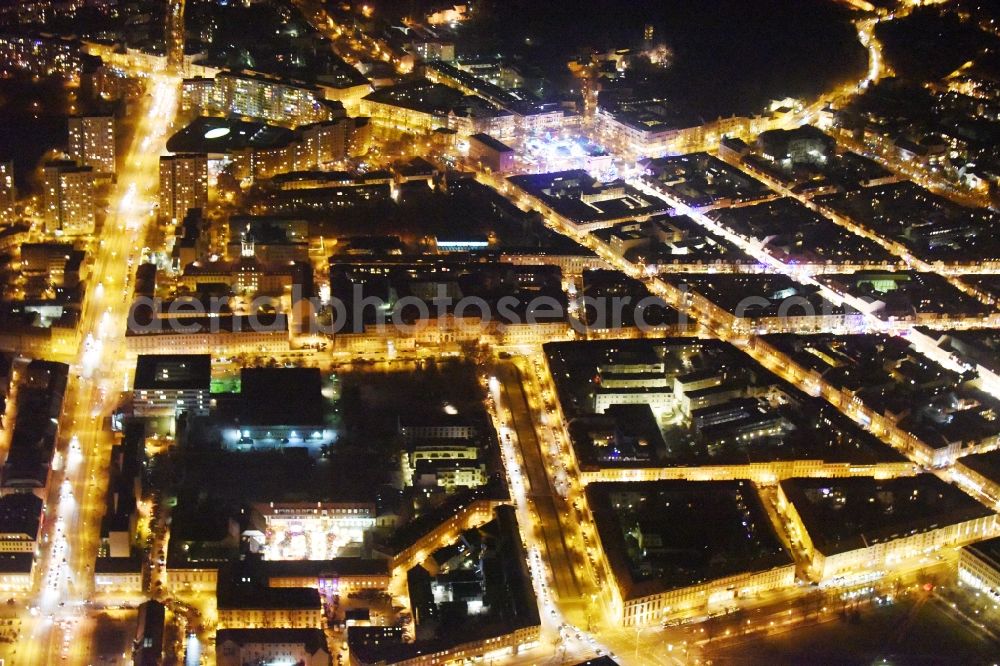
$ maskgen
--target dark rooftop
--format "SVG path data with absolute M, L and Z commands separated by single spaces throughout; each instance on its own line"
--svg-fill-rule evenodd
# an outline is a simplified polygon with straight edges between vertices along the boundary
M 7 534 L 26 535 L 31 539 L 36 539 L 40 525 L 43 505 L 42 499 L 33 494 L 27 493 L 12 493 L 0 497 L 0 532 Z
M 171 136 L 167 143 L 167 150 L 176 153 L 226 153 L 246 148 L 267 148 L 286 145 L 295 134 L 292 130 L 259 122 L 253 122 L 230 118 L 204 116 L 196 118 L 185 127 Z
M 241 403 L 240 418 L 242 423 L 257 425 L 298 425 L 311 426 L 324 424 L 324 400 L 321 394 L 321 376 L 318 368 L 242 368 L 241 373 Z
M 798 478 L 781 481 L 781 487 L 799 515 L 817 550 L 827 556 L 865 547 L 993 514 L 990 510 L 958 489 L 929 473 L 914 476 L 882 480 L 862 477 L 830 479 L 812 478 Z
M 142 355 L 138 356 L 134 381 L 134 388 L 151 390 L 178 389 L 209 389 L 211 377 L 211 356 L 207 354 L 165 354 L 163 355 Z
M 261 563 L 261 568 L 266 577 L 310 576 L 335 575 L 347 576 L 389 575 L 388 561 L 381 559 L 367 559 L 356 557 L 343 557 L 326 560 L 269 560 Z
M 216 634 L 216 645 L 231 641 L 239 645 L 258 644 L 299 644 L 304 645 L 307 652 L 313 654 L 320 650 L 327 650 L 327 642 L 325 634 L 321 629 L 296 628 L 281 628 L 233 629 L 219 629 Z
M 457 89 L 425 80 L 419 80 L 382 88 L 363 98 L 368 101 L 401 107 L 437 116 L 446 116 L 451 112 L 461 115 L 467 115 L 491 117 L 510 114 L 479 97 L 465 95 Z
M 262 586 L 254 584 L 240 584 L 224 583 L 220 581 L 217 592 L 219 609 L 298 609 L 303 610 L 318 609 L 322 607 L 319 591 L 314 588 L 277 588 Z
M 749 481 L 724 481 L 698 482 L 671 480 L 665 481 L 622 483 L 590 483 L 585 489 L 603 547 L 625 600 L 698 584 L 738 573 L 763 571 L 791 564 L 792 560 L 775 534 L 765 509 Z
M 484 133 L 477 133 L 470 136 L 470 140 L 471 138 L 493 150 L 502 153 L 513 152 L 512 148 L 489 135 Z
M 966 550 L 988 564 L 995 570 L 1000 571 L 1000 536 L 966 546 Z
M 133 573 L 137 574 L 141 573 L 144 563 L 144 558 L 137 556 L 130 557 L 98 557 L 95 562 L 94 569 L 95 573 L 113 574 L 120 573 Z
M 26 574 L 30 573 L 33 567 L 34 557 L 32 553 L 5 553 L 0 553 L 0 573 L 15 574 Z

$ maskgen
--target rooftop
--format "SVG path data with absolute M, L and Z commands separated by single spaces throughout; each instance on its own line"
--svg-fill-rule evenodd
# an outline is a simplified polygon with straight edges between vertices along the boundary
M 972 261 L 1000 258 L 1000 244 L 994 231 L 1000 219 L 1000 214 L 985 208 L 971 208 L 962 206 L 928 191 L 909 181 L 904 181 L 861 189 L 849 192 L 818 196 L 813 201 L 882 235 L 900 242 L 925 261 Z
M 570 421 L 571 442 L 584 469 L 756 464 L 793 460 L 814 460 L 860 464 L 901 463 L 907 459 L 849 420 L 824 400 L 807 395 L 765 369 L 737 349 L 721 341 L 672 338 L 661 341 L 626 340 L 548 343 L 544 347 L 563 412 Z M 636 413 L 621 417 L 622 403 L 630 403 L 628 409 L 644 408 L 651 411 L 650 420 Z
M 696 126 L 702 122 L 699 117 L 681 110 L 666 100 L 658 99 L 648 99 L 644 100 L 631 100 L 611 105 L 602 105 L 602 111 L 609 114 L 617 120 L 633 128 L 650 133 L 662 132 Z
M 792 263 L 897 263 L 896 259 L 878 243 L 852 233 L 841 227 L 792 198 L 783 198 L 747 206 L 714 210 L 707 215 L 742 237 L 762 242 L 780 260 Z
M 11 574 L 28 574 L 32 571 L 34 562 L 34 557 L 33 553 L 14 553 L 0 552 L 0 573 Z
M 240 398 L 241 402 L 240 419 L 241 424 L 262 425 L 309 426 L 325 424 L 324 398 L 321 393 L 322 383 L 319 368 L 242 368 L 241 373 L 241 383 Z
M 569 220 L 582 223 L 618 220 L 624 218 L 638 218 L 668 211 L 666 204 L 643 193 L 623 181 L 599 182 L 583 169 L 547 173 L 510 176 L 508 181 L 538 199 Z
M 987 540 L 965 546 L 964 549 L 990 565 L 995 570 L 1000 571 L 1000 536 Z
M 342 557 L 325 560 L 269 560 L 261 563 L 264 574 L 268 577 L 311 576 L 370 576 L 389 575 L 388 561 L 381 559 L 368 559 L 357 557 Z
M 915 476 L 881 480 L 861 477 L 829 479 L 811 478 L 788 479 L 780 482 L 783 491 L 798 513 L 817 550 L 827 556 L 861 548 L 991 515 L 994 513 L 955 487 L 943 481 L 933 474 L 927 473 Z
M 675 286 L 684 286 L 700 294 L 724 310 L 739 317 L 752 320 L 763 318 L 842 315 L 846 312 L 842 305 L 837 305 L 823 297 L 818 286 L 802 284 L 783 274 L 718 274 L 706 276 L 675 273 L 665 273 L 662 278 Z
M 1000 450 L 995 450 L 984 453 L 968 455 L 961 458 L 960 464 L 981 475 L 992 482 L 1000 484 Z
M 592 483 L 587 485 L 586 492 L 603 548 L 625 599 L 631 599 L 698 584 L 739 573 L 764 571 L 791 564 L 792 560 L 781 544 L 751 483 L 747 481 L 696 482 L 671 480 L 665 481 L 622 483 Z
M 419 80 L 382 88 L 366 96 L 363 100 L 409 109 L 415 111 L 443 117 L 451 113 L 461 116 L 486 117 L 493 117 L 510 114 L 480 97 L 466 95 L 454 88 L 424 80 Z
M 939 274 L 913 271 L 873 271 L 868 270 L 845 274 L 828 274 L 817 276 L 817 280 L 840 292 L 871 302 L 879 301 L 885 304 L 874 312 L 881 318 L 898 317 L 911 317 L 918 314 L 931 314 L 977 316 L 992 313 L 994 309 L 982 303 L 978 299 L 959 290 Z
M 324 632 L 320 629 L 271 628 L 273 629 L 221 629 L 216 632 L 216 646 L 231 641 L 239 645 L 284 644 L 303 645 L 308 653 L 313 654 L 321 650 L 327 650 L 327 641 Z
M 489 135 L 484 133 L 477 133 L 470 136 L 470 138 L 480 143 L 497 152 L 504 153 L 513 152 L 512 148 Z
M 42 516 L 43 500 L 32 493 L 12 493 L 0 497 L 0 533 L 7 535 L 25 536 L 29 539 L 33 540 L 37 538 Z
M 217 592 L 219 610 L 236 609 L 273 609 L 318 610 L 322 608 L 321 598 L 318 590 L 314 588 L 270 587 L 253 584 L 224 583 L 220 582 Z
M 230 118 L 202 116 L 194 119 L 186 126 L 171 136 L 167 143 L 167 150 L 176 153 L 205 153 L 214 154 L 227 153 L 247 148 L 267 148 L 286 145 L 291 141 L 294 135 L 292 130 L 259 122 L 253 122 Z
M 727 203 L 743 203 L 778 196 L 766 185 L 740 170 L 705 152 L 699 152 L 683 155 L 657 158 L 641 161 L 647 170 L 646 180 L 655 188 L 660 188 L 692 207 L 707 207 Z
M 196 389 L 209 390 L 211 377 L 211 356 L 207 354 L 166 354 L 162 355 L 141 355 L 137 358 L 134 382 L 133 387 L 138 390 L 175 390 Z

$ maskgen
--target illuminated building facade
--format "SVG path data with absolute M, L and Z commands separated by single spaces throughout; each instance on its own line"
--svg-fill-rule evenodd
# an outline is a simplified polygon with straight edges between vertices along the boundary
M 158 319 L 145 326 L 132 326 L 126 333 L 126 347 L 129 352 L 139 354 L 217 354 L 223 356 L 240 353 L 273 353 L 289 350 L 288 322 L 284 315 L 278 315 L 265 325 L 257 327 L 251 325 L 250 317 L 226 315 L 217 317 L 192 317 L 184 319 L 184 328 L 174 327 L 165 319 Z
M 324 620 L 322 604 L 318 591 L 310 588 L 286 588 L 254 587 L 249 590 L 223 590 L 221 584 L 218 597 L 218 629 L 234 628 L 303 629 L 318 628 L 323 626 Z
M 227 629 L 219 631 L 216 636 L 216 647 L 217 665 L 222 666 L 242 666 L 246 664 L 299 664 L 303 666 L 329 666 L 331 658 L 327 645 L 326 637 L 321 629 Z
M 159 171 L 160 175 L 160 189 L 159 200 L 161 217 L 176 222 L 182 220 L 191 208 L 205 208 L 208 200 L 208 158 L 206 154 L 178 154 L 160 157 Z
M 94 569 L 95 592 L 107 594 L 137 595 L 142 593 L 142 571 L 144 563 L 142 559 L 137 557 L 98 557 L 95 562 Z
M 137 360 L 135 378 L 133 385 L 133 408 L 136 416 L 175 416 L 184 412 L 194 415 L 207 415 L 209 406 L 211 372 L 209 355 L 141 355 Z
M 254 504 L 254 517 L 262 521 L 265 538 L 264 557 L 271 560 L 324 560 L 339 556 L 346 551 L 359 551 L 366 532 L 375 527 L 376 517 L 375 504 L 359 502 L 330 503 L 326 502 L 278 503 Z
M 959 557 L 958 574 L 959 582 L 969 586 L 986 595 L 995 603 L 1000 601 L 1000 537 L 967 546 L 961 549 Z
M 284 124 L 299 124 L 329 120 L 338 115 L 337 107 L 326 104 L 318 87 L 259 74 L 241 74 L 230 72 L 220 72 L 214 79 L 198 78 L 184 80 L 182 85 L 181 104 L 183 109 L 195 109 L 207 113 L 233 114 L 263 119 Z M 344 114 L 341 106 L 339 114 Z
M 812 573 L 818 580 L 827 581 L 859 571 L 885 570 L 912 558 L 926 555 L 947 546 L 963 545 L 997 535 L 1000 528 L 997 515 L 960 491 L 928 473 L 917 476 L 879 481 L 866 478 L 836 479 L 788 479 L 778 484 L 778 507 L 790 521 L 792 535 L 800 541 L 811 560 Z M 854 512 L 850 529 L 846 531 L 836 518 L 831 520 L 831 507 L 834 512 L 842 510 Z
M 496 173 L 505 173 L 511 171 L 514 167 L 514 161 L 515 153 L 513 149 L 485 134 L 479 134 L 471 135 L 469 142 L 469 154 L 471 158 L 479 160 L 483 165 Z
M 390 583 L 390 570 L 388 562 L 383 559 L 368 559 L 357 557 L 343 557 L 320 560 L 267 560 L 265 566 L 269 587 L 318 588 L 322 594 L 342 594 L 346 592 L 361 590 L 386 590 Z
M 96 220 L 95 198 L 95 173 L 91 167 L 81 167 L 70 161 L 57 161 L 47 163 L 43 168 L 43 217 L 47 232 L 68 235 L 81 235 L 94 233 Z
M 748 117 L 736 116 L 703 123 L 692 119 L 673 119 L 669 110 L 661 110 L 666 103 L 659 100 L 651 100 L 619 109 L 598 108 L 595 117 L 597 130 L 602 139 L 615 148 L 639 157 L 654 157 L 712 149 L 723 136 L 750 135 L 770 128 L 773 123 L 769 117 Z
M 246 148 L 234 153 L 233 158 L 239 173 L 257 178 L 269 178 L 276 175 L 297 171 L 309 171 L 366 152 L 370 143 L 370 129 L 367 118 L 344 118 L 314 123 L 296 129 L 296 138 L 284 145 L 266 148 Z
M 605 590 L 613 615 L 625 626 L 641 626 L 662 620 L 670 614 L 688 609 L 710 607 L 792 585 L 795 578 L 795 564 L 770 526 L 764 506 L 749 482 L 742 480 L 707 482 L 678 481 L 620 484 L 591 484 L 586 487 L 587 503 L 601 543 L 599 569 L 610 572 L 613 583 Z M 677 566 L 677 553 L 689 549 L 707 554 L 700 566 Z M 681 516 L 696 513 L 713 526 L 708 529 L 677 529 Z
M 31 493 L 15 493 L 3 496 L 0 500 L 0 553 L 34 553 L 38 543 L 39 531 L 42 525 L 42 514 L 43 504 L 42 499 Z
M 113 116 L 76 116 L 68 119 L 69 154 L 77 163 L 92 168 L 97 174 L 114 174 L 116 169 L 115 124 Z
M 35 557 L 30 553 L 0 553 L 0 591 L 8 592 L 27 591 L 31 589 Z
M 78 77 L 82 67 L 81 44 L 77 39 L 44 34 L 8 33 L 0 35 L 0 62 L 6 63 L 4 69 L 10 68 L 23 71 L 29 74 L 41 76 L 58 75 L 71 79 Z

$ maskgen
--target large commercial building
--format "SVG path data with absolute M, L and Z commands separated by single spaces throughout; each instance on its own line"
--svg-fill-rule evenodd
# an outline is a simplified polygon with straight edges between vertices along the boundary
M 335 594 L 348 594 L 353 591 L 366 590 L 385 590 L 389 586 L 392 566 L 388 560 L 379 558 L 340 557 L 322 560 L 309 559 L 289 560 L 269 560 L 263 564 L 269 587 L 316 588 L 324 595 Z
M 68 119 L 69 154 L 77 163 L 92 168 L 96 174 L 114 174 L 116 169 L 115 122 L 113 116 L 75 116 Z
M 223 433 L 223 446 L 238 450 L 269 448 L 281 448 L 286 446 L 305 447 L 315 451 L 334 440 L 337 434 L 327 425 L 327 403 L 322 394 L 322 378 L 318 368 L 242 368 L 241 373 L 241 388 L 238 407 L 233 428 L 226 427 Z
M 160 191 L 159 200 L 161 217 L 178 222 L 183 219 L 189 210 L 195 208 L 204 208 L 208 200 L 208 158 L 206 154 L 194 153 L 160 157 Z
M 211 375 L 211 357 L 207 354 L 166 354 L 162 355 L 142 355 L 138 357 L 134 381 L 133 400 L 135 416 L 172 416 L 185 412 L 195 415 L 204 415 L 208 413 Z
M 452 87 L 423 80 L 418 80 L 380 89 L 362 99 L 359 107 L 360 113 L 371 118 L 377 126 L 417 133 L 427 133 L 442 127 L 454 130 L 465 137 L 480 132 L 503 138 L 514 136 L 519 126 L 518 116 L 503 109 L 478 96 L 466 95 Z
M 94 232 L 96 222 L 95 191 L 95 171 L 90 167 L 77 165 L 71 161 L 60 160 L 46 163 L 43 169 L 43 215 L 46 231 L 68 235 L 79 235 L 90 234 Z
M 133 321 L 126 332 L 126 346 L 128 351 L 134 353 L 157 353 L 212 354 L 226 355 L 244 353 L 275 353 L 289 350 L 288 321 L 284 314 L 274 315 L 248 316 L 224 314 L 219 316 L 202 316 L 185 318 L 183 330 L 172 325 L 168 317 L 155 317 L 143 324 Z
M 775 122 L 770 116 L 734 116 L 706 122 L 674 108 L 666 100 L 656 99 L 626 101 L 609 107 L 602 105 L 597 109 L 595 125 L 602 140 L 620 150 L 639 157 L 653 157 L 711 149 L 723 137 L 729 135 L 747 135 L 769 129 Z

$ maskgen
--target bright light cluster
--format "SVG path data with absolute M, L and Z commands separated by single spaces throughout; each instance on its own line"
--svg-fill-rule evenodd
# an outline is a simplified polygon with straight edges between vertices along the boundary
M 579 135 L 543 133 L 528 137 L 523 143 L 523 153 L 522 158 L 529 166 L 531 172 L 550 172 L 574 169 L 583 169 L 599 180 L 604 181 L 614 180 L 619 177 L 612 155 L 599 145 Z

